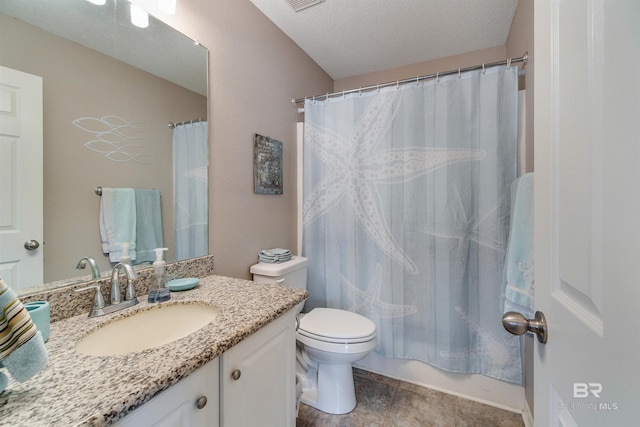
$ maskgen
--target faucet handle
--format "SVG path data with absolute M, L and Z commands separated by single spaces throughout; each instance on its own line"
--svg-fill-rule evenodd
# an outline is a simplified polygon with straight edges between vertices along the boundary
M 136 293 L 133 281 L 130 277 L 127 280 L 127 284 L 125 292 L 125 301 L 128 301 L 136 299 Z
M 74 289 L 75 292 L 81 292 L 89 290 L 95 290 L 93 302 L 92 313 L 96 311 L 105 307 L 105 302 L 99 285 L 92 285 L 78 289 Z

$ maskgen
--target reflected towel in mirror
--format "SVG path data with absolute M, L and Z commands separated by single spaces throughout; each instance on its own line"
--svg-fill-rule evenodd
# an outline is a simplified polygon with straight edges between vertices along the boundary
M 111 262 L 118 262 L 122 254 L 122 244 L 130 244 L 129 249 L 129 254 L 132 260 L 136 260 L 136 250 L 135 246 L 136 236 L 136 212 L 135 193 L 133 189 L 129 188 L 103 188 L 102 193 L 100 209 L 100 232 L 103 252 L 109 254 L 109 258 Z
M 136 221 L 136 264 L 143 262 L 155 260 L 155 254 L 154 249 L 164 247 L 162 231 L 162 223 L 160 191 L 151 189 L 135 189 Z

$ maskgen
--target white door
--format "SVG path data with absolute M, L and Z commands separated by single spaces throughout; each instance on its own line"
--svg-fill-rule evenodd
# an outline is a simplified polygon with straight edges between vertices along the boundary
M 5 67 L 0 67 L 0 275 L 7 284 L 15 290 L 29 286 L 43 283 L 43 119 L 42 78 Z
M 534 388 L 534 417 L 536 426 L 640 426 L 640 240 L 640 0 L 535 0 L 534 101 L 535 113 L 535 211 L 536 309 L 545 313 L 548 324 L 548 343 L 544 345 L 535 341 Z

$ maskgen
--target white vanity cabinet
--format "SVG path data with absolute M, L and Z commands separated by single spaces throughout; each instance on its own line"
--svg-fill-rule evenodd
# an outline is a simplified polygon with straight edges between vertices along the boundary
M 118 427 L 199 427 L 203 426 L 212 427 L 219 427 L 219 358 L 216 358 L 152 399 L 126 416 L 115 424 Z
M 292 309 L 231 348 L 220 356 L 194 372 L 115 423 L 119 427 L 219 427 L 295 427 L 295 316 L 296 310 Z M 206 397 L 206 404 L 201 408 L 203 401 Z
M 292 309 L 280 317 L 230 349 L 220 357 L 220 426 L 225 427 L 295 427 L 295 310 Z

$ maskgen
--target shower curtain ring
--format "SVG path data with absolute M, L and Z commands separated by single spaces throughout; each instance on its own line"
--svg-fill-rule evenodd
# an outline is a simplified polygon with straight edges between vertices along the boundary
M 436 83 L 439 83 L 439 72 L 437 72 L 436 75 Z
M 511 64 L 511 58 L 508 58 L 507 61 L 507 70 L 510 70 Z
M 486 71 L 485 69 L 485 65 L 483 62 L 482 67 L 482 75 L 484 75 Z
M 461 70 L 462 69 L 458 68 L 458 79 L 462 78 L 461 77 Z

